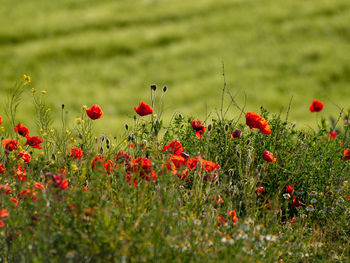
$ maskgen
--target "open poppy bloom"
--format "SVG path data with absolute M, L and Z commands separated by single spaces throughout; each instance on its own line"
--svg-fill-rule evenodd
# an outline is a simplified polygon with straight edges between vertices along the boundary
M 83 152 L 81 148 L 72 147 L 70 150 L 70 157 L 75 157 L 77 159 L 81 159 L 82 155 L 83 157 Z
M 176 154 L 174 155 L 179 155 L 183 152 L 183 148 L 181 143 L 175 140 L 173 141 L 168 144 L 164 146 L 163 151 L 163 152 L 168 151 L 171 153 Z
M 327 134 L 328 136 L 334 138 L 332 139 L 336 139 L 337 135 L 336 131 L 334 130 L 332 131 Z
M 11 152 L 16 149 L 20 146 L 19 142 L 13 139 L 4 139 L 2 142 L 3 145 L 6 150 L 6 151 Z
M 2 165 L 4 164 L 0 163 L 0 174 L 5 174 L 6 170 L 6 168 Z
M 103 112 L 101 108 L 96 104 L 95 104 L 90 108 L 86 109 L 86 112 L 89 118 L 93 120 L 99 119 L 103 116 Z
M 92 169 L 93 169 L 97 166 L 104 166 L 104 157 L 96 156 L 91 163 Z
M 27 141 L 25 145 L 28 145 L 32 147 L 33 148 L 41 149 L 43 148 L 39 145 L 42 143 L 43 143 L 43 139 L 42 139 L 38 136 L 29 137 L 28 135 L 27 140 Z
M 346 149 L 348 150 L 344 150 L 343 160 L 349 160 L 350 158 L 350 149 Z
M 2 117 L 0 115 L 0 126 L 2 123 Z
M 217 220 L 218 218 L 218 222 L 217 225 L 219 226 L 224 225 L 228 222 L 227 221 L 223 216 L 218 216 Z
M 17 157 L 23 159 L 23 160 L 25 163 L 29 163 L 30 162 L 32 157 L 31 156 L 29 153 L 23 150 L 22 151 L 18 153 Z
M 143 101 L 140 101 L 138 107 L 134 107 L 134 109 L 138 115 L 143 116 L 145 116 L 153 113 L 153 111 L 152 107 Z
M 19 125 L 15 126 L 14 131 L 20 135 L 24 137 L 30 136 L 29 135 L 29 129 L 25 126 L 21 124 L 17 124 Z
M 263 159 L 267 161 L 268 162 L 273 162 L 277 161 L 277 158 L 274 158 L 274 157 L 272 153 L 268 151 L 264 151 L 263 156 L 262 154 Z
M 258 187 L 257 189 L 256 187 L 257 193 L 258 194 L 256 195 L 261 196 L 264 190 L 264 187 Z
M 203 135 L 206 130 L 206 129 L 203 124 L 199 121 L 197 120 L 193 120 L 191 123 L 192 128 L 195 130 L 195 133 L 198 139 L 200 139 Z
M 238 222 L 238 218 L 234 209 L 230 211 L 228 215 L 228 216 L 232 218 L 232 221 L 235 226 Z
M 290 194 L 291 196 L 292 194 L 294 189 L 295 188 L 290 185 L 287 185 L 286 188 L 286 192 Z
M 312 112 L 319 112 L 323 109 L 324 103 L 320 101 L 316 100 L 313 100 L 312 104 L 310 105 L 309 110 Z
M 254 112 L 247 112 L 246 115 L 246 123 L 250 128 L 251 130 L 255 129 L 259 129 L 262 133 L 267 135 L 271 134 L 271 129 L 269 125 L 267 120 L 256 113 Z

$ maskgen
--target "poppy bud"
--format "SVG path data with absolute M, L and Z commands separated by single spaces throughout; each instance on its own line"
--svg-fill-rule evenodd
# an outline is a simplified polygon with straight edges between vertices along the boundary
M 65 105 L 66 104 L 62 104 L 62 111 L 64 109 Z
M 181 119 L 183 119 L 183 115 L 181 113 L 177 116 Z
M 102 146 L 101 145 L 99 152 L 101 154 L 103 154 L 104 150 Z
M 229 125 L 227 124 L 225 124 L 224 128 L 225 132 L 227 132 L 229 128 Z
M 109 145 L 110 143 L 110 141 L 107 137 L 106 141 L 106 145 Z
M 167 90 L 167 86 L 164 86 L 163 88 L 163 92 L 166 92 Z
M 236 154 L 239 159 L 240 157 L 240 152 L 237 151 Z
M 128 124 L 124 124 L 126 125 L 124 126 L 127 131 L 129 128 Z
M 51 154 L 53 155 L 51 156 L 53 160 L 56 160 L 56 158 L 55 154 Z
M 106 146 L 107 149 L 110 149 L 110 145 L 108 143 Z
M 241 137 L 242 131 L 238 129 L 236 129 L 236 131 L 235 129 L 231 135 L 231 138 L 237 138 Z
M 103 137 L 105 136 L 101 137 L 101 141 L 103 142 L 105 138 Z
M 83 137 L 84 136 L 80 133 L 79 132 L 78 136 L 81 140 Z
M 135 114 L 134 116 L 134 120 L 136 120 L 137 116 Z
M 248 145 L 250 144 L 250 140 L 249 138 L 246 142 L 247 146 Z
M 208 132 L 212 130 L 212 124 L 209 124 L 207 128 L 208 130 Z
M 151 89 L 155 91 L 157 88 L 156 84 L 153 84 L 149 87 L 151 87 Z

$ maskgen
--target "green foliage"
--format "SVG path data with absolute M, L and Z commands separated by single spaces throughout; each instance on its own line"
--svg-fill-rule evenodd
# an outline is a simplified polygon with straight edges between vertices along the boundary
M 272 134 L 266 135 L 257 130 L 251 130 L 244 124 L 236 124 L 239 115 L 232 119 L 219 117 L 203 120 L 206 130 L 201 138 L 197 138 L 191 124 L 194 119 L 175 112 L 169 122 L 163 122 L 155 94 L 151 90 L 154 112 L 151 116 L 135 117 L 132 125 L 126 125 L 122 137 L 97 136 L 93 129 L 94 125 L 101 120 L 90 120 L 83 107 L 73 129 L 66 123 L 65 110 L 62 105 L 62 130 L 52 128 L 45 95 L 34 95 L 33 103 L 44 143 L 42 151 L 25 145 L 26 139 L 11 130 L 0 129 L 3 138 L 15 138 L 22 145 L 17 149 L 6 152 L 2 146 L 0 162 L 6 170 L 0 177 L 0 219 L 4 224 L 0 229 L 0 259 L 5 262 L 211 262 L 241 261 L 246 262 L 300 262 L 349 261 L 349 247 L 350 186 L 349 182 L 350 160 L 343 160 L 343 151 L 349 148 L 350 141 L 348 113 L 340 130 L 340 118 L 329 126 L 326 121 L 321 120 L 318 129 L 304 131 L 298 129 L 280 115 L 269 114 L 262 106 L 260 115 L 269 121 Z M 195 160 L 208 160 L 220 165 L 220 169 L 207 170 L 205 162 L 199 161 L 191 168 L 189 161 L 173 170 L 171 166 L 171 151 L 163 151 L 164 146 L 175 140 L 181 142 L 185 153 Z M 32 160 L 26 163 L 17 155 L 23 149 L 31 152 Z M 277 158 L 277 162 L 266 162 L 262 156 L 267 149 Z M 74 158 L 71 150 L 74 146 L 83 150 L 82 158 Z M 337 139 L 327 135 L 331 129 L 339 129 Z M 241 136 L 232 139 L 231 134 L 236 128 L 242 131 Z M 294 186 L 294 191 L 288 195 L 286 185 Z M 9 198 L 15 198 L 19 201 L 17 207 Z M 294 204 L 294 200 L 303 203 L 299 208 Z M 138 157 L 146 162 L 139 166 Z M 36 119 L 25 119 L 23 125 Z M 237 219 L 229 214 L 234 209 Z M 257 187 L 265 187 L 260 195 Z M 149 159 L 152 172 L 146 167 Z M 26 181 L 19 180 L 20 175 L 26 177 Z M 104 158 L 102 163 L 94 157 Z M 223 89 L 223 97 L 228 96 Z M 5 208 L 9 215 L 4 215 Z

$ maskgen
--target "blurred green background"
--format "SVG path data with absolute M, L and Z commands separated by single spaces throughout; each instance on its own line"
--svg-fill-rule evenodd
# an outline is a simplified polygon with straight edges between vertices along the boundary
M 261 105 L 273 113 L 285 112 L 290 98 L 294 96 L 290 117 L 301 128 L 315 125 L 316 119 L 315 114 L 311 114 L 308 108 L 314 98 L 325 102 L 325 108 L 321 115 L 338 117 L 339 111 L 338 106 L 348 108 L 350 93 L 350 0 L 195 0 L 191 1 L 173 0 L 114 1 L 108 0 L 61 0 L 57 1 L 37 0 L 0 0 L 0 98 L 2 106 L 9 89 L 26 73 L 32 77 L 31 88 L 47 91 L 47 99 L 58 122 L 62 102 L 66 105 L 71 119 L 77 117 L 81 106 L 99 104 L 105 112 L 104 118 L 96 122 L 98 130 L 119 133 L 125 122 L 132 123 L 133 109 L 141 99 L 150 103 L 150 84 L 157 83 L 159 94 L 163 85 L 169 86 L 164 105 L 165 116 L 168 120 L 175 110 L 203 119 L 211 112 L 215 117 L 215 109 L 220 109 L 220 95 L 223 84 L 222 71 L 222 61 L 225 65 L 227 87 L 233 93 L 238 92 L 237 101 L 242 104 L 247 93 L 247 111 L 258 111 Z M 21 104 L 19 119 L 25 124 L 32 126 L 33 108 L 29 90 Z M 232 118 L 239 113 L 233 108 L 229 113 Z M 5 115 L 1 108 L 0 115 Z

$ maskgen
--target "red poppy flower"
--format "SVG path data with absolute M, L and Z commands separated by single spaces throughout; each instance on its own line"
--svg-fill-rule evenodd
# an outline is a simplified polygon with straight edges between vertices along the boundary
M 336 131 L 334 130 L 332 131 L 327 134 L 328 136 L 334 138 L 332 139 L 336 139 L 337 135 Z
M 153 111 L 152 107 L 143 101 L 140 101 L 138 107 L 134 107 L 134 109 L 138 115 L 143 116 L 145 116 L 153 113 Z
M 290 194 L 291 196 L 294 190 L 294 187 L 290 186 L 292 185 L 287 185 L 286 188 L 286 192 Z
M 38 182 L 34 183 L 34 188 L 45 190 L 45 186 L 41 183 Z
M 228 216 L 232 218 L 232 221 L 235 226 L 238 222 L 238 218 L 236 214 L 235 210 L 231 210 L 228 215 Z
M 92 162 L 91 161 L 92 169 L 93 169 L 98 165 L 104 166 L 104 159 L 105 158 L 98 156 L 94 158 Z
M 218 218 L 218 222 L 217 225 L 219 226 L 224 225 L 228 222 L 227 221 L 223 216 L 218 216 L 217 220 Z
M 312 112 L 319 112 L 323 109 L 324 103 L 320 101 L 316 100 L 313 100 L 312 104 L 310 105 L 309 110 Z
M 9 186 L 5 185 L 0 185 L 0 193 L 5 193 L 7 195 L 11 194 L 12 192 L 11 188 Z
M 14 204 L 16 208 L 18 204 L 18 200 L 16 198 L 12 197 L 10 197 L 9 200 L 14 203 Z
M 192 128 L 195 130 L 195 133 L 198 139 L 200 139 L 203 135 L 206 130 L 206 129 L 203 124 L 199 121 L 197 120 L 195 120 L 191 121 L 191 123 Z
M 267 120 L 256 113 L 254 112 L 247 112 L 246 115 L 246 123 L 250 128 L 251 130 L 255 129 L 259 129 L 262 133 L 267 135 L 271 134 L 271 129 L 269 125 Z
M 207 160 L 203 160 L 203 161 L 202 165 L 205 171 L 208 172 L 212 172 L 217 170 L 221 167 L 219 165 L 211 161 Z
M 3 218 L 7 218 L 9 215 L 8 211 L 6 210 L 8 209 L 2 208 L 4 209 L 0 209 L 0 217 Z
M 0 115 L 0 126 L 2 123 L 2 117 Z
M 294 197 L 293 200 L 293 206 L 297 208 L 303 207 L 307 206 L 305 204 L 298 200 Z
M 112 174 L 112 171 L 113 167 L 115 170 L 117 167 L 117 165 L 110 160 L 107 160 L 104 165 L 105 171 L 106 169 L 107 174 L 110 174 L 108 175 Z
M 138 157 L 138 158 L 132 160 L 132 165 L 131 169 L 133 173 L 134 172 L 138 173 L 141 178 L 144 179 L 150 179 L 152 171 L 152 164 L 150 159 L 142 157 Z
M 59 187 L 63 190 L 67 189 L 68 187 L 68 180 L 66 179 L 64 180 L 63 180 Z
M 183 148 L 181 143 L 175 140 L 173 141 L 168 144 L 164 146 L 163 151 L 163 152 L 168 151 L 171 153 L 176 154 L 174 155 L 179 155 L 183 152 Z
M 202 166 L 203 160 L 200 156 L 197 157 L 193 158 L 189 158 L 186 162 L 186 164 L 191 171 L 195 169 L 197 166 L 198 162 L 200 162 Z
M 350 149 L 346 149 L 348 150 L 344 150 L 344 153 L 343 160 L 349 160 L 350 158 Z
M 93 120 L 99 119 L 103 116 L 103 112 L 101 108 L 96 104 L 95 104 L 90 108 L 86 109 L 86 112 L 89 118 Z
M 237 138 L 241 137 L 242 131 L 238 129 L 237 129 L 233 131 L 231 135 L 231 139 Z
M 272 153 L 268 151 L 264 151 L 263 156 L 262 154 L 263 159 L 267 161 L 268 162 L 273 162 L 277 161 L 277 158 L 274 158 L 274 157 Z
M 259 196 L 261 196 L 264 190 L 264 187 L 259 187 L 257 188 L 256 189 L 258 197 Z
M 25 145 L 28 145 L 32 147 L 33 148 L 41 149 L 43 148 L 39 145 L 42 143 L 43 143 L 43 139 L 42 139 L 38 136 L 29 137 L 28 135 L 27 140 L 27 141 Z
M 21 124 L 17 124 L 19 125 L 15 126 L 14 131 L 20 135 L 24 137 L 30 136 L 29 135 L 29 129 L 25 126 Z
M 17 157 L 23 159 L 23 160 L 25 163 L 29 163 L 30 162 L 32 157 L 31 156 L 29 153 L 23 150 L 17 154 Z
M 171 156 L 170 154 L 169 160 L 174 164 L 176 168 L 179 168 L 185 166 L 186 162 L 184 158 L 180 156 L 178 156 L 174 154 L 172 154 Z
M 4 164 L 0 163 L 0 174 L 5 174 L 6 170 L 6 168 L 2 165 Z
M 4 139 L 2 142 L 3 145 L 5 149 L 9 152 L 11 152 L 16 149 L 20 146 L 20 143 L 17 141 L 13 139 Z
M 14 176 L 19 180 L 23 182 L 27 181 L 26 180 L 26 176 L 25 178 L 26 172 L 26 171 L 24 167 L 22 167 L 19 163 L 16 169 L 14 166 Z
M 72 147 L 70 150 L 70 157 L 75 157 L 77 159 L 81 159 L 82 155 L 83 157 L 83 152 L 81 148 Z

